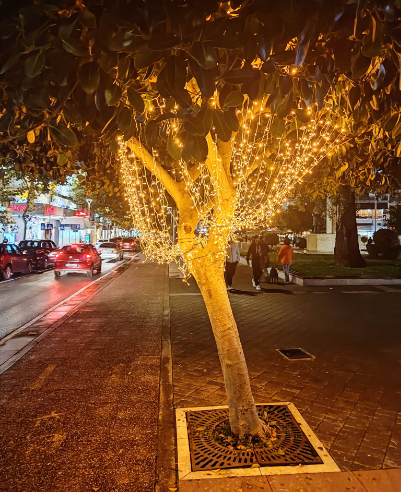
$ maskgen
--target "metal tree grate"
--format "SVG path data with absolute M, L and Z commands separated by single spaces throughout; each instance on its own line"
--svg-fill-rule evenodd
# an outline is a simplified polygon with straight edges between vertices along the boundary
M 268 421 L 273 423 L 277 433 L 276 439 L 266 446 L 254 445 L 253 449 L 246 450 L 230 449 L 217 442 L 214 437 L 214 430 L 228 420 L 228 409 L 203 410 L 187 412 L 187 417 L 192 471 L 198 471 L 245 467 L 251 467 L 254 463 L 262 466 L 305 465 L 322 464 L 323 462 L 318 454 L 311 444 L 286 405 L 257 405 L 259 415 L 267 415 Z

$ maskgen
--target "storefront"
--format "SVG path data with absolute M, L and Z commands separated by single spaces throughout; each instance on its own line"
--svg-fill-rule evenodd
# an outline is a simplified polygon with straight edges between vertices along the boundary
M 74 216 L 70 216 L 61 220 L 60 227 L 59 246 L 63 246 L 65 245 L 84 242 L 87 243 L 91 242 L 91 223 L 87 217 Z

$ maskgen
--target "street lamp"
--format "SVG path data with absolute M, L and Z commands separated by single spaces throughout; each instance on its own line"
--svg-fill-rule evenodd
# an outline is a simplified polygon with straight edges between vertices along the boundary
M 88 211 L 89 221 L 91 217 L 90 214 L 91 203 L 93 202 L 93 199 L 87 198 L 86 201 L 88 205 Z

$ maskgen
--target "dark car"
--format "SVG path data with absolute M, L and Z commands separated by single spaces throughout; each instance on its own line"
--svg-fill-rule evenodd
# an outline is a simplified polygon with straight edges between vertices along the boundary
M 53 241 L 49 240 L 24 240 L 19 243 L 19 246 L 22 251 L 28 255 L 31 261 L 33 268 L 37 268 L 45 270 L 50 266 L 54 266 L 59 249 Z
M 99 273 L 101 272 L 102 260 L 98 252 L 94 246 L 90 244 L 72 244 L 62 248 L 57 256 L 54 273 L 56 278 L 61 276 L 62 272 L 70 273 L 73 272 L 86 273 L 88 277 L 92 277 L 94 272 Z
M 0 278 L 3 278 L 8 281 L 13 273 L 23 273 L 30 274 L 32 269 L 32 264 L 28 255 L 22 253 L 22 252 L 18 246 L 13 244 L 0 244 Z

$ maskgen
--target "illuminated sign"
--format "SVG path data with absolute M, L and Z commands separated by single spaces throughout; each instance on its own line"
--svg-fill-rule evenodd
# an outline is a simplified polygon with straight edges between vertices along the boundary
M 75 216 L 82 217 L 87 217 L 88 215 L 86 211 L 77 211 L 75 214 Z
M 12 212 L 23 212 L 27 209 L 27 205 L 13 204 L 9 207 Z

